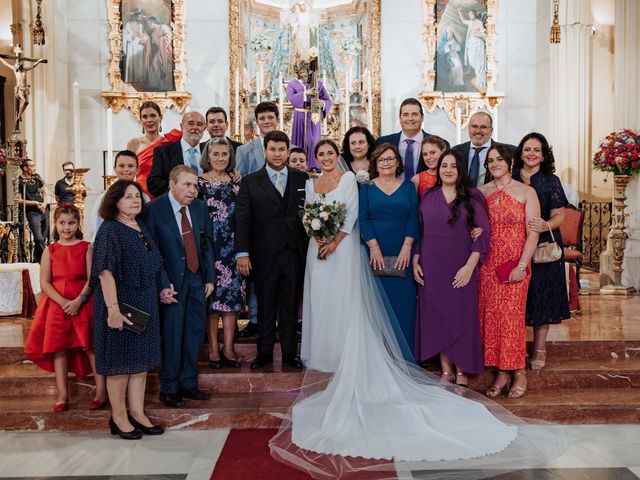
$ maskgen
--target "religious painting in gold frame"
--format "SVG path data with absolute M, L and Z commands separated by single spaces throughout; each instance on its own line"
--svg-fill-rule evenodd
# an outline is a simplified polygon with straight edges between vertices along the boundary
M 420 97 L 429 113 L 436 108 L 444 109 L 451 121 L 463 127 L 473 113 L 479 110 L 486 110 L 494 113 L 505 95 L 496 91 L 497 67 L 495 56 L 497 35 L 496 22 L 498 11 L 498 0 L 422 0 L 424 51 L 423 88 Z
M 106 0 L 108 13 L 109 25 L 110 60 L 108 72 L 111 89 L 101 94 L 115 114 L 122 108 L 131 109 L 134 116 L 138 117 L 140 105 L 146 101 L 155 101 L 163 111 L 168 108 L 175 108 L 181 114 L 190 101 L 192 95 L 185 91 L 186 77 L 186 64 L 184 58 L 185 28 L 185 0 Z
M 377 136 L 380 132 L 380 93 L 381 89 L 380 66 L 381 0 L 346 0 L 341 4 L 333 2 L 331 7 L 315 8 L 313 0 L 296 0 L 292 2 L 280 2 L 281 7 L 273 7 L 274 2 L 263 2 L 259 0 L 229 0 L 229 54 L 230 124 L 231 136 L 240 141 L 248 141 L 255 133 L 253 122 L 253 109 L 258 101 L 273 101 L 280 107 L 281 127 L 287 132 L 292 110 L 280 87 L 292 72 L 292 49 L 281 46 L 295 26 L 286 6 L 292 11 L 302 3 L 321 25 L 319 37 L 327 40 L 318 42 L 320 77 L 332 96 L 333 107 L 322 128 L 322 137 L 337 138 L 344 134 L 346 126 L 365 125 Z M 334 55 L 333 62 L 325 63 L 322 56 L 330 49 Z M 360 99 L 359 103 L 353 103 L 352 98 Z M 347 123 L 344 111 L 349 111 Z M 295 42 L 292 36 L 288 41 Z

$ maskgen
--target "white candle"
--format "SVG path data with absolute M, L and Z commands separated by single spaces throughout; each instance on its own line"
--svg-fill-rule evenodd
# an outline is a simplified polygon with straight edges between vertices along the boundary
M 369 131 L 373 132 L 373 112 L 372 79 L 372 75 L 370 70 L 367 76 L 368 103 L 368 127 Z
M 351 73 L 350 66 L 347 72 L 345 90 L 345 112 L 344 119 L 345 127 L 344 129 L 345 133 L 349 129 L 349 125 L 350 95 Z
M 494 141 L 498 142 L 499 141 L 498 130 L 498 109 L 497 104 L 494 108 L 493 117 L 493 129 L 492 136 L 494 140 Z
M 106 175 L 115 175 L 113 164 L 114 161 L 113 156 L 113 112 L 111 108 L 107 108 L 107 156 Z
M 325 112 L 325 115 L 323 121 L 322 132 L 325 133 L 327 132 L 327 118 L 328 112 Z M 327 88 L 326 83 L 326 69 L 323 69 L 322 78 L 322 83 L 325 89 Z
M 260 103 L 261 101 L 262 79 L 263 67 L 261 63 L 260 63 L 258 71 L 256 77 L 256 103 Z
M 73 108 L 73 119 L 74 141 L 74 163 L 77 168 L 82 167 L 81 153 L 80 130 L 80 103 L 79 84 L 76 80 L 73 84 L 72 92 Z
M 240 83 L 239 85 L 240 80 L 239 69 L 237 68 L 235 73 L 234 86 L 234 94 L 235 98 L 234 103 L 234 122 L 235 126 L 234 130 L 237 137 L 240 132 L 240 127 L 239 129 L 240 121 L 240 111 L 239 107 L 240 103 Z
M 462 132 L 461 123 L 461 109 L 460 107 L 456 107 L 455 124 L 456 122 L 456 144 L 461 144 L 461 130 Z
M 279 78 L 279 113 L 280 131 L 284 131 L 284 96 L 283 79 L 283 75 L 280 71 Z

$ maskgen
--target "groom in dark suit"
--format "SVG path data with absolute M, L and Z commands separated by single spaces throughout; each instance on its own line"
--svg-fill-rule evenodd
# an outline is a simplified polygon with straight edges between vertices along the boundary
M 392 144 L 398 148 L 403 162 L 404 170 L 401 176 L 407 180 L 411 180 L 414 175 L 427 169 L 422 153 L 422 142 L 429 134 L 421 128 L 425 117 L 424 116 L 422 104 L 415 98 L 407 98 L 401 103 L 400 107 L 399 118 L 401 127 L 401 131 L 396 133 L 379 137 L 374 144 L 378 146 L 384 143 L 388 143 Z M 450 144 L 445 140 L 448 149 Z
M 195 173 L 199 175 L 203 173 L 200 163 L 201 157 L 200 141 L 203 136 L 205 128 L 205 119 L 199 112 L 188 112 L 183 117 L 181 124 L 182 138 L 178 141 L 159 146 L 153 150 L 153 163 L 147 181 L 148 192 L 155 197 L 159 196 L 167 192 L 169 183 L 169 175 L 173 168 L 179 165 L 186 165 L 192 168 Z
M 205 335 L 206 298 L 213 292 L 215 274 L 214 270 L 213 235 L 212 226 L 205 203 L 197 198 L 197 176 L 190 166 L 180 165 L 173 168 L 169 176 L 169 191 L 153 200 L 148 206 L 145 223 L 164 260 L 164 266 L 159 283 L 160 289 L 171 288 L 173 302 L 163 302 L 162 312 L 162 368 L 160 374 L 160 400 L 170 407 L 184 407 L 184 398 L 196 400 L 207 400 L 210 394 L 197 388 L 198 373 L 197 364 L 199 351 Z
M 266 165 L 259 170 L 243 178 L 236 203 L 236 224 L 235 243 L 238 270 L 245 276 L 251 275 L 255 284 L 258 306 L 258 356 L 251 365 L 252 369 L 261 368 L 272 362 L 276 327 L 276 318 L 282 353 L 282 361 L 295 368 L 302 368 L 302 363 L 297 355 L 297 313 L 303 279 L 308 239 L 301 222 L 300 211 L 305 201 L 305 183 L 309 176 L 304 172 L 286 167 L 289 151 L 289 139 L 285 133 L 271 130 L 264 138 Z

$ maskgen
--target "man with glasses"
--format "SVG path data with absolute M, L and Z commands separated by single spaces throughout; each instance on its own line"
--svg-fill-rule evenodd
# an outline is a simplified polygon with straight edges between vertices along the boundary
M 419 173 L 427 169 L 422 154 L 422 140 L 429 134 L 421 128 L 425 117 L 424 116 L 422 105 L 416 98 L 407 98 L 401 102 L 399 116 L 401 131 L 393 134 L 379 137 L 375 142 L 376 146 L 380 145 L 384 143 L 389 143 L 397 147 L 401 155 L 404 168 L 403 173 L 399 175 L 404 179 L 411 180 L 415 174 Z M 449 145 L 447 141 L 447 149 Z
M 67 161 L 62 164 L 64 176 L 56 182 L 54 189 L 54 195 L 58 204 L 74 204 L 75 200 L 75 195 L 71 189 L 74 184 L 74 172 L 75 168 L 73 162 Z M 86 197 L 86 190 L 83 195 Z
M 470 186 L 475 188 L 492 180 L 489 172 L 485 167 L 485 161 L 488 149 L 496 142 L 491 138 L 493 129 L 492 124 L 492 118 L 487 112 L 477 112 L 471 116 L 468 126 L 468 133 L 470 141 L 454 146 L 453 149 L 459 151 L 465 160 L 470 183 Z M 514 151 L 516 146 L 511 145 L 507 145 Z

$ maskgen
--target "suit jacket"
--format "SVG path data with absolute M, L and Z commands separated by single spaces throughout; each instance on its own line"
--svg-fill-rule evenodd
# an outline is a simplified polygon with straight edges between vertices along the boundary
M 308 238 L 302 224 L 300 213 L 305 201 L 305 183 L 308 178 L 307 173 L 288 168 L 287 183 L 284 196 L 281 197 L 268 176 L 266 167 L 262 167 L 260 170 L 243 178 L 236 203 L 236 221 L 235 244 L 236 252 L 249 252 L 253 270 L 253 277 L 256 282 L 264 282 L 277 253 L 289 246 L 298 257 L 303 273 L 308 243 Z
M 182 238 L 167 192 L 149 203 L 145 217 L 145 224 L 159 249 L 164 260 L 164 264 L 158 284 L 161 289 L 167 288 L 171 282 L 177 290 L 183 285 L 186 268 L 186 256 Z M 215 277 L 213 243 L 213 231 L 212 226 L 205 202 L 196 198 L 189 206 L 189 211 L 199 258 L 199 271 L 202 277 L 203 283 L 214 283 Z
M 237 149 L 238 147 L 243 145 L 242 143 L 236 142 L 230 138 L 229 137 L 225 137 L 226 140 L 231 144 L 234 154 L 235 155 L 236 155 Z M 203 152 L 206 145 L 207 145 L 208 141 L 206 141 L 200 143 L 200 150 L 201 154 Z
M 451 150 L 457 150 L 462 154 L 464 161 L 465 166 L 467 173 L 469 168 L 468 161 L 469 152 L 471 148 L 471 142 L 470 141 L 454 146 Z M 493 179 L 487 168 L 484 178 L 483 183 L 484 184 L 488 183 Z M 516 147 L 512 145 L 508 144 L 502 144 L 511 148 L 511 149 L 515 154 Z M 491 141 L 491 146 L 500 142 L 495 142 L 492 138 Z
M 236 168 L 243 177 L 255 172 L 263 168 L 265 164 L 264 149 L 261 137 L 256 137 L 250 143 L 239 146 L 236 152 Z
M 156 147 L 153 152 L 153 163 L 147 181 L 147 186 L 149 193 L 155 197 L 162 195 L 168 191 L 169 175 L 172 169 L 176 166 L 184 164 L 184 160 L 182 151 L 181 140 Z
M 384 143 L 390 143 L 394 145 L 399 149 L 399 145 L 402 132 L 398 132 L 396 133 L 379 137 L 375 142 L 376 146 L 380 145 Z M 427 168 L 422 154 L 421 146 L 418 145 L 418 148 L 420 148 L 420 152 L 418 161 L 418 165 L 416 170 L 416 174 L 428 169 Z M 423 138 L 429 135 L 426 131 L 422 130 Z M 447 149 L 451 147 L 445 139 Z

